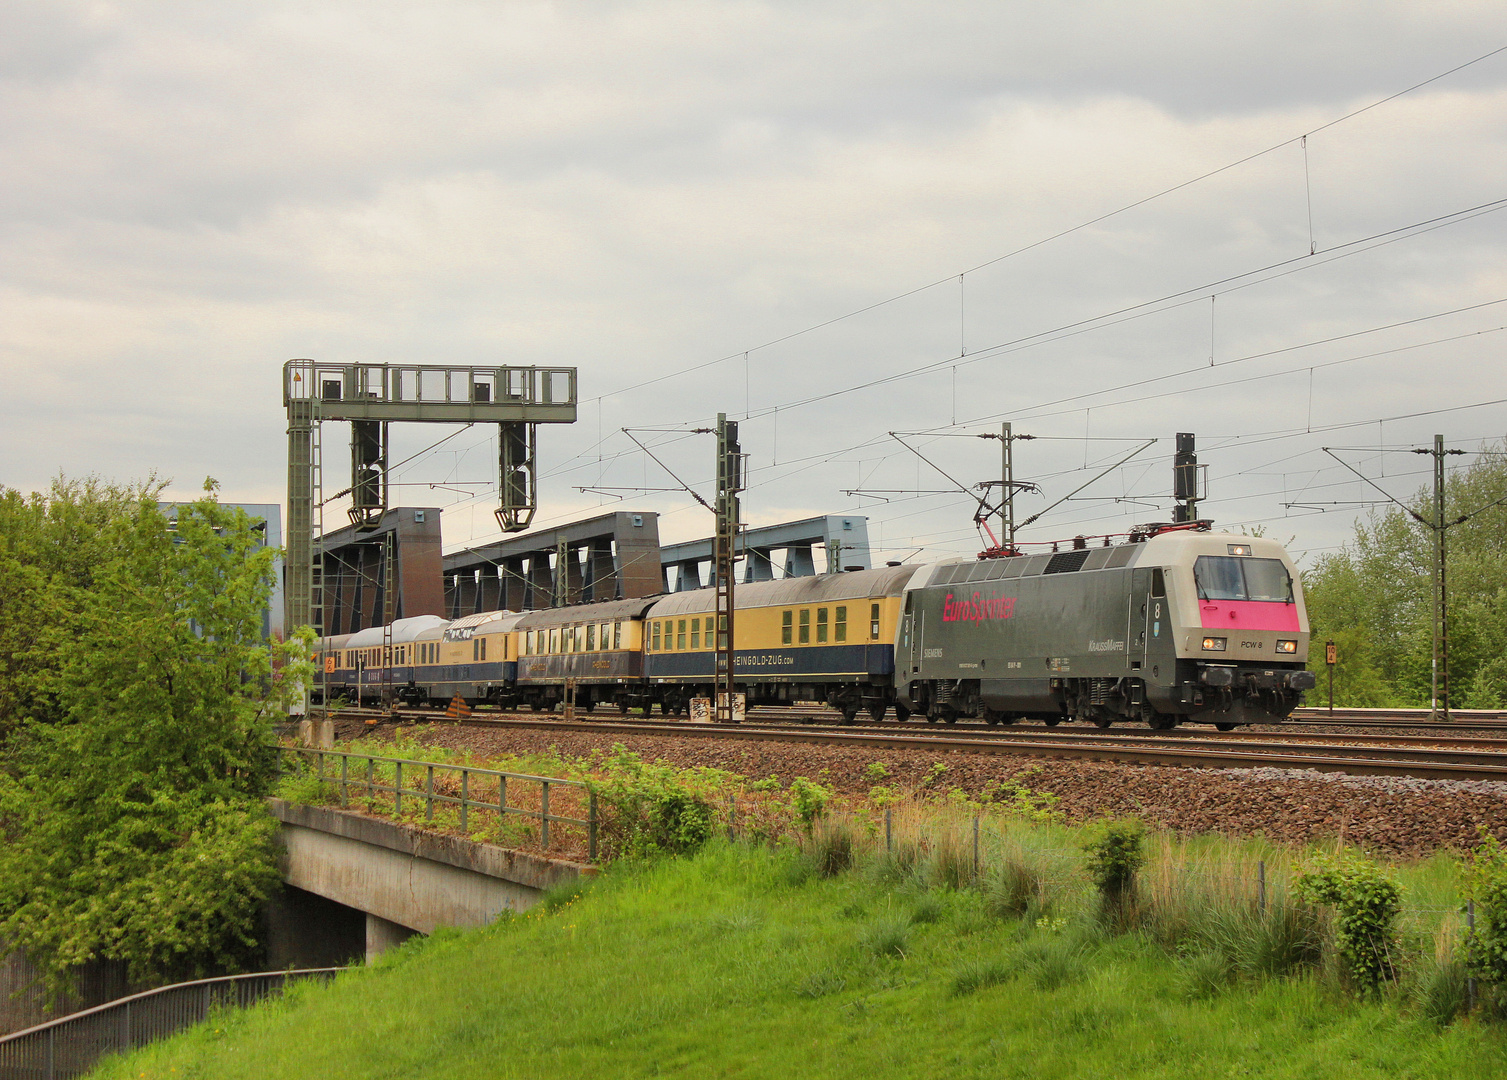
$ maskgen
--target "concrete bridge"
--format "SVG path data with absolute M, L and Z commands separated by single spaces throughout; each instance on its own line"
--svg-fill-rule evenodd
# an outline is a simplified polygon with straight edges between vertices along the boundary
M 545 890 L 597 871 L 589 865 L 546 858 L 335 809 L 269 799 L 269 808 L 281 823 L 282 873 L 287 889 L 268 911 L 267 933 L 270 967 L 335 965 L 363 955 L 369 960 L 416 933 L 429 933 L 439 926 L 471 927 L 489 924 L 505 911 L 523 911 L 535 904 Z

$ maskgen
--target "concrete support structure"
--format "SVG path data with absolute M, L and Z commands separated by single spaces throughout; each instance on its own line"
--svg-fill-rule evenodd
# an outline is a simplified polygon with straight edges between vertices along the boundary
M 480 926 L 491 922 L 504 910 L 521 911 L 533 906 L 546 889 L 596 871 L 588 865 L 550 859 L 332 809 L 269 799 L 270 811 L 281 821 L 282 873 L 287 885 L 365 914 L 368 957 L 401 942 L 413 933 L 429 933 L 439 926 Z

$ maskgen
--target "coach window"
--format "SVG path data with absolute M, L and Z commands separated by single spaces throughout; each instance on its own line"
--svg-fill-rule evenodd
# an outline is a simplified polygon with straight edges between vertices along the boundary
M 687 621 L 681 618 L 678 622 L 676 649 L 681 651 L 685 651 L 687 644 Z
M 782 613 L 782 625 L 781 636 L 782 644 L 787 645 L 792 644 L 792 625 L 793 611 L 787 610 Z
M 661 631 L 661 623 L 656 620 L 652 625 L 652 638 L 651 651 L 660 651 Z
M 834 611 L 834 641 L 844 643 L 847 639 L 847 610 L 845 606 L 837 606 Z
M 880 605 L 877 603 L 871 604 L 870 621 L 870 638 L 876 640 L 880 637 Z M 909 603 L 909 596 L 906 601 Z
M 588 624 L 586 632 L 586 651 L 595 651 L 597 640 L 597 629 L 596 624 Z
M 696 650 L 700 648 L 700 630 L 701 622 L 699 618 L 693 618 L 691 621 L 691 629 L 690 646 L 692 650 Z
M 810 609 L 802 609 L 799 614 L 799 626 L 798 643 L 807 645 L 810 641 Z
M 828 641 L 828 623 L 829 609 L 820 607 L 817 611 L 817 643 L 824 643 Z
M 624 623 L 618 622 L 613 624 L 614 631 L 613 646 L 615 650 L 623 648 L 622 633 Z
M 558 629 L 552 629 L 548 631 L 548 642 L 546 652 L 549 654 L 554 654 L 558 652 Z

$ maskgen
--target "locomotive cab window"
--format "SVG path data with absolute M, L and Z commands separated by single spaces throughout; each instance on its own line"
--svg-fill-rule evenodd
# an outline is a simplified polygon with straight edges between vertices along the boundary
M 1194 573 L 1199 599 L 1205 600 L 1293 602 L 1292 581 L 1284 564 L 1279 559 L 1261 559 L 1233 556 L 1199 556 L 1194 565 Z
M 810 618 L 811 614 L 810 609 L 802 609 L 799 614 L 799 635 L 798 639 L 800 644 L 808 644 L 810 641 Z
M 781 638 L 782 644 L 787 645 L 792 644 L 792 638 L 793 630 L 792 625 L 793 613 L 790 609 L 782 612 L 782 621 Z
M 1154 568 L 1152 573 L 1151 594 L 1154 597 L 1165 597 L 1166 593 L 1164 571 L 1160 568 Z
M 837 606 L 834 611 L 833 637 L 835 642 L 844 642 L 847 638 L 847 606 Z

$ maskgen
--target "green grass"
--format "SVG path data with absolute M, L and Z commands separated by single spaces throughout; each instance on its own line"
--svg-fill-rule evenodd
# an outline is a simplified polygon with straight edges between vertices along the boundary
M 1406 993 L 1357 1002 L 1314 973 L 1291 979 L 1244 978 L 1212 954 L 1176 958 L 1144 933 L 1108 937 L 1089 916 L 1070 912 L 1053 919 L 999 917 L 983 891 L 922 888 L 916 878 L 861 869 L 826 878 L 794 853 L 718 844 L 693 859 L 611 867 L 593 887 L 482 930 L 413 940 L 375 966 L 322 986 L 300 987 L 282 1001 L 216 1022 L 102 1067 L 99 1076 L 148 1080 L 182 1077 L 444 1077 L 829 1077 L 1229 1077 L 1298 1078 L 1507 1076 L 1507 1030 L 1466 1020 L 1442 1028 Z

